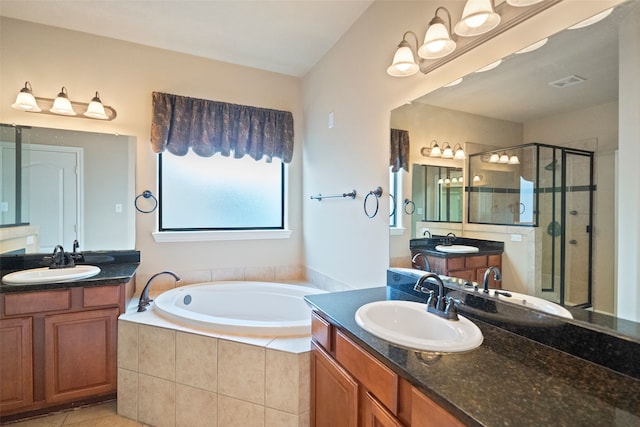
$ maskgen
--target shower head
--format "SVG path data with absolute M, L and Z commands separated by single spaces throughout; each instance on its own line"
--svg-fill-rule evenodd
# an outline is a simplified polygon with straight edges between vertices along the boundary
M 545 166 L 545 170 L 551 171 L 555 168 L 557 167 L 557 159 L 554 159 L 554 160 Z

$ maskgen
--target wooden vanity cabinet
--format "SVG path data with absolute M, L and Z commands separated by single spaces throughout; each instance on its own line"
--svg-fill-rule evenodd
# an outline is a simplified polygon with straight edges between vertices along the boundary
M 444 275 L 461 279 L 466 281 L 482 283 L 486 269 L 491 266 L 495 266 L 502 270 L 502 255 L 470 255 L 451 257 L 438 257 L 421 252 L 427 259 L 432 272 L 440 275 Z M 492 288 L 501 288 L 501 282 L 495 281 L 492 273 L 489 280 L 489 286 Z M 421 263 L 420 256 L 416 261 L 423 270 L 425 265 Z M 414 250 L 411 257 L 420 252 Z
M 117 391 L 117 318 L 125 309 L 125 295 L 128 284 L 0 294 L 0 416 L 14 415 L 26 412 L 42 411 L 47 408 L 84 401 L 105 396 L 111 396 Z
M 443 426 L 455 427 L 465 425 L 350 339 L 339 329 L 322 317 L 316 312 L 312 312 L 311 388 L 311 427 L 420 427 Z

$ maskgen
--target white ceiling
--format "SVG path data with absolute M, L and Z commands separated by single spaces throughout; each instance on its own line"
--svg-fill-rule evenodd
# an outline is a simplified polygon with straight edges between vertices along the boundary
M 0 15 L 175 51 L 298 77 L 304 76 L 330 49 L 368 7 L 374 0 L 117 0 L 0 0 Z

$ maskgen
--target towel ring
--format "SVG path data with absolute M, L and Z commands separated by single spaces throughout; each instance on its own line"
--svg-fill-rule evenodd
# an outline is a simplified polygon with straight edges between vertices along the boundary
M 134 199 L 134 205 L 137 211 L 141 212 L 142 213 L 151 213 L 156 210 L 157 206 L 158 206 L 158 202 L 157 198 L 153 195 L 151 191 L 147 190 L 144 191 Z M 154 207 L 149 210 L 143 210 L 138 207 L 138 202 L 141 197 L 145 199 L 149 199 L 149 198 L 153 199 L 154 203 Z
M 415 204 L 412 200 L 406 199 L 405 198 L 403 205 L 403 209 L 406 214 L 411 215 L 415 212 Z M 410 210 L 410 212 L 408 208 L 409 206 L 411 207 Z
M 392 207 L 391 213 L 390 213 L 389 217 L 393 217 L 395 215 L 396 211 L 396 200 L 394 195 L 392 194 L 389 195 L 391 201 L 393 202 Z
M 383 191 L 381 187 L 377 187 L 376 189 L 369 192 L 365 198 L 363 204 L 365 215 L 370 218 L 374 218 L 377 214 L 379 209 L 379 199 L 381 196 Z M 367 199 L 374 194 L 376 203 L 374 212 L 370 215 L 367 209 Z

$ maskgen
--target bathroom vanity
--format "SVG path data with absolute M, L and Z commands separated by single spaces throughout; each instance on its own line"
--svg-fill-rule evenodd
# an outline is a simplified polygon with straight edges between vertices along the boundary
M 72 282 L 19 285 L 0 285 L 0 416 L 2 421 L 18 418 L 24 415 L 46 412 L 59 407 L 67 407 L 114 397 L 117 387 L 117 320 L 134 292 L 134 275 L 139 262 L 139 251 L 118 251 L 100 254 L 101 259 L 108 262 L 99 264 L 101 272 L 93 277 Z M 2 257 L 2 275 L 18 270 L 33 268 L 36 256 Z
M 493 266 L 502 269 L 502 255 L 505 243 L 501 242 L 458 237 L 450 241 L 447 237 L 426 238 L 412 239 L 410 243 L 411 256 L 415 261 L 413 267 L 427 270 L 424 259 L 428 261 L 429 271 L 442 275 L 459 278 L 466 281 L 482 283 L 484 274 L 487 268 Z M 477 248 L 477 252 L 462 253 L 446 252 L 440 249 L 455 245 L 462 245 Z M 501 288 L 501 283 L 494 280 L 492 274 L 489 280 L 490 288 Z M 417 256 L 419 253 L 425 257 Z
M 458 353 L 440 353 L 413 350 L 392 344 L 367 332 L 356 323 L 354 315 L 358 308 L 373 301 L 392 300 L 424 302 L 424 297 L 390 286 L 305 297 L 313 309 L 312 380 L 312 425 L 351 426 L 445 426 L 468 425 L 474 426 L 607 425 L 640 425 L 640 378 L 632 372 L 623 373 L 540 343 L 460 312 L 480 328 L 484 337 L 482 345 L 474 350 Z M 538 313 L 530 313 L 526 329 L 554 335 L 566 326 L 559 318 Z M 602 353 L 624 365 L 629 365 L 640 346 L 637 342 L 625 357 L 614 347 L 603 348 Z

